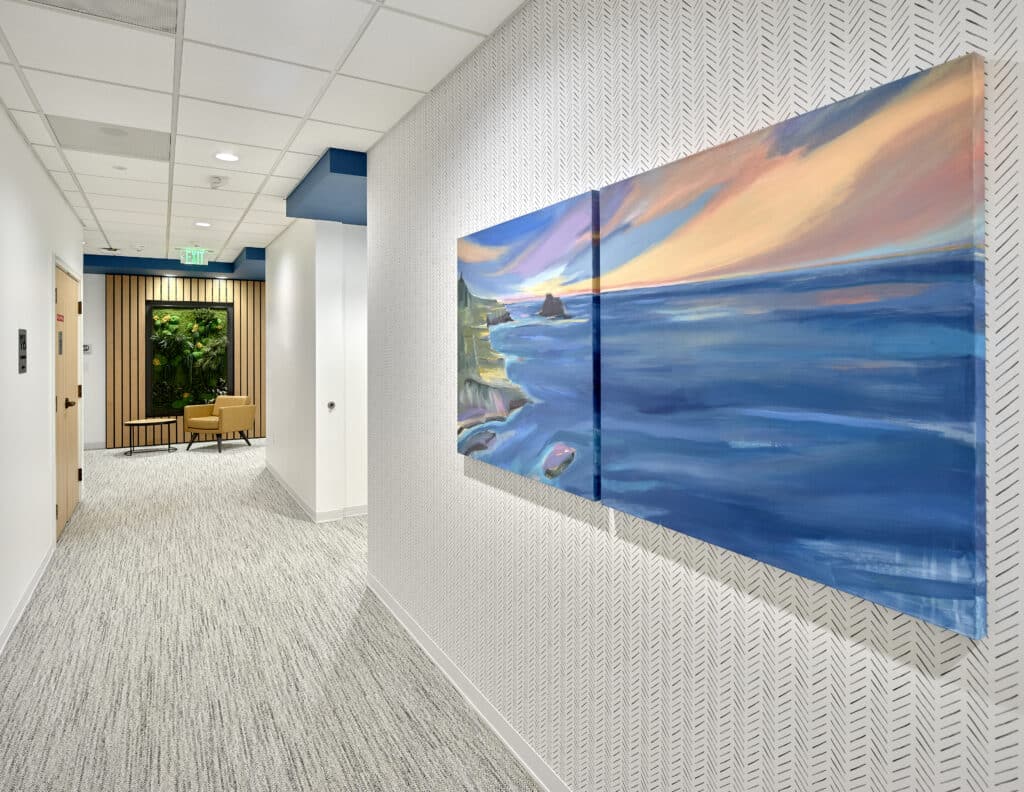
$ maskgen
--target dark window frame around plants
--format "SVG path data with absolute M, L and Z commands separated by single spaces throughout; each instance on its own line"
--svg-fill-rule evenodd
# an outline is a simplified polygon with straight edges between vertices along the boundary
M 147 300 L 145 317 L 146 325 L 146 381 L 145 385 L 146 403 L 146 416 L 157 417 L 154 399 L 154 389 L 158 381 L 154 371 L 154 360 L 155 354 L 153 337 L 155 326 L 154 318 L 160 310 L 178 311 L 207 309 L 226 312 L 226 324 L 225 373 L 226 391 L 229 395 L 234 392 L 234 309 L 233 303 L 184 301 Z M 184 407 L 179 408 L 159 405 L 160 415 L 183 415 Z M 191 403 L 203 403 L 201 400 Z

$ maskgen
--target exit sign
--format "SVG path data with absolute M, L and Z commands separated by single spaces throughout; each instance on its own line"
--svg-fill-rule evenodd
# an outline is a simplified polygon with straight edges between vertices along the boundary
M 186 247 L 180 249 L 180 261 L 183 265 L 194 266 L 207 266 L 206 254 L 210 251 L 204 248 Z

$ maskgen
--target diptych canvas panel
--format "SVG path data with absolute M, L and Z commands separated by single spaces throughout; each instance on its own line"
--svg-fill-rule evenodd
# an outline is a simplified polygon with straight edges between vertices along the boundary
M 601 190 L 602 500 L 608 505 L 963 633 L 979 637 L 985 630 L 984 508 L 983 69 L 979 58 L 968 57 L 904 79 Z
M 632 178 L 545 209 L 459 240 L 458 451 L 971 636 L 985 634 L 983 63 L 970 55 Z
M 597 397 L 596 234 L 597 192 L 589 192 L 458 240 L 458 446 L 459 452 L 593 500 L 599 497 L 597 426 Z

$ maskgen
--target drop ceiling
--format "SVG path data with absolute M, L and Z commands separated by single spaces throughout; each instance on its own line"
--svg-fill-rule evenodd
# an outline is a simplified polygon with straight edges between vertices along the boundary
M 84 225 L 87 254 L 117 248 L 120 255 L 177 259 L 179 247 L 205 246 L 213 260 L 233 260 L 245 246 L 264 247 L 288 226 L 284 199 L 327 147 L 366 151 L 522 4 L 523 0 L 123 0 L 0 0 L 0 101 Z M 217 153 L 235 154 L 237 162 L 218 161 Z

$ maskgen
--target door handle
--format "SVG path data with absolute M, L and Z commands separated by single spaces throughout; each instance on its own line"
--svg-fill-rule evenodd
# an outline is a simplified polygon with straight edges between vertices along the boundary
M 77 404 L 77 402 L 69 399 L 66 396 L 65 401 L 65 409 L 67 409 Z

